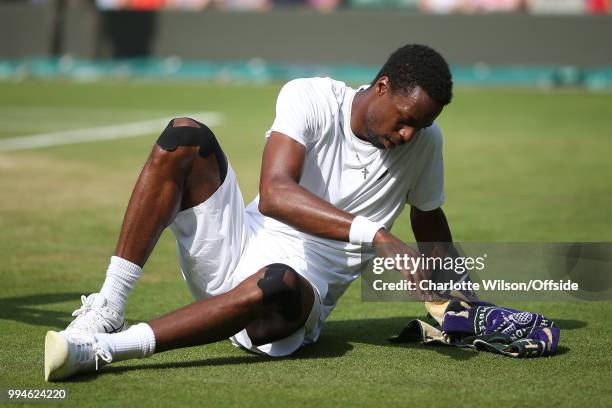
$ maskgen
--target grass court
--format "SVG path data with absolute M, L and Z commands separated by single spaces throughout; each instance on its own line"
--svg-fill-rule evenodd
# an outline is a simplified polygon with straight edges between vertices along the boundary
M 277 406 L 609 406 L 612 393 L 612 302 L 555 303 L 546 301 L 506 305 L 537 311 L 556 321 L 562 329 L 558 356 L 521 361 L 469 350 L 415 345 L 394 346 L 385 341 L 412 318 L 424 318 L 424 306 L 414 303 L 361 303 L 359 283 L 349 289 L 324 328 L 319 343 L 300 350 L 294 357 L 278 360 L 262 358 L 234 348 L 229 341 L 159 354 L 151 358 L 114 364 L 95 375 L 80 376 L 62 383 L 46 384 L 43 379 L 44 332 L 64 328 L 71 319 L 70 313 L 80 305 L 79 295 L 98 291 L 114 246 L 133 183 L 161 129 L 131 138 L 0 152 L 0 387 L 6 389 L 61 388 L 69 391 L 68 403 L 80 406 Z M 612 241 L 612 139 L 612 94 L 524 89 L 460 89 L 439 120 L 445 139 L 446 201 L 444 207 L 455 241 L 519 242 Z M 222 120 L 212 127 L 236 171 L 246 203 L 256 195 L 264 133 L 273 121 L 276 95 L 282 84 L 260 86 L 174 83 L 130 83 L 108 82 L 83 84 L 55 82 L 0 83 L 0 141 L 10 138 L 136 122 L 203 111 L 218 112 Z M 191 298 L 178 270 L 172 234 L 164 233 L 128 303 L 126 313 L 129 324 L 147 320 L 188 303 Z M 406 240 L 413 240 L 406 213 L 396 223 L 393 230 Z

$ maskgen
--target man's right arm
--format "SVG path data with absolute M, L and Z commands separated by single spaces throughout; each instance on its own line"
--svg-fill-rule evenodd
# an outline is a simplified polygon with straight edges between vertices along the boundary
M 305 147 L 288 136 L 281 133 L 272 131 L 266 143 L 263 156 L 259 190 L 260 194 L 259 207 L 260 213 L 290 225 L 300 231 L 325 238 L 348 242 L 353 222 L 357 216 L 339 209 L 311 192 L 299 184 L 305 157 Z M 372 243 L 378 256 L 387 257 L 393 257 L 398 254 L 407 254 L 411 256 L 418 256 L 418 252 L 408 246 L 401 240 L 382 227 L 374 235 Z M 406 271 L 400 271 L 405 278 L 413 281 L 418 280 L 418 276 Z
M 274 130 L 270 135 L 265 146 L 263 156 L 259 190 L 260 196 L 259 207 L 260 213 L 283 222 L 303 232 L 326 238 L 344 241 L 348 241 L 351 224 L 355 216 L 339 209 L 306 189 L 299 184 L 305 157 L 305 147 L 288 136 Z
M 305 147 L 288 136 L 273 130 L 264 148 L 259 190 L 260 194 L 259 209 L 261 213 L 290 225 L 300 231 L 325 238 L 349 242 L 349 234 L 355 215 L 339 209 L 306 189 L 299 184 L 305 157 Z M 405 246 L 402 241 L 385 229 L 379 229 L 374 238 L 374 245 L 383 244 L 389 246 Z

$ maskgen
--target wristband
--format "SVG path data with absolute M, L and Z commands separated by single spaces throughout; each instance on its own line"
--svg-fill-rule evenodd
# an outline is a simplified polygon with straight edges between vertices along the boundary
M 365 217 L 361 216 L 356 216 L 353 220 L 350 229 L 349 236 L 349 240 L 351 244 L 362 245 L 366 244 L 371 245 L 377 232 L 382 228 L 386 228 L 384 224 L 374 222 Z

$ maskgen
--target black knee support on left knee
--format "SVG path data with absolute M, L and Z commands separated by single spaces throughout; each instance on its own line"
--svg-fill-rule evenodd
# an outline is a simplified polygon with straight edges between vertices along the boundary
M 301 292 L 297 273 L 287 265 L 278 263 L 267 266 L 264 276 L 257 283 L 258 287 L 263 291 L 263 305 L 277 304 L 281 310 L 281 314 L 286 320 L 291 321 L 295 320 L 300 316 L 301 308 Z M 291 281 L 289 285 L 286 280 Z
M 173 151 L 180 146 L 199 146 L 199 155 L 204 158 L 214 154 L 217 160 L 219 168 L 221 181 L 223 181 L 227 172 L 227 160 L 214 134 L 208 127 L 201 123 L 192 119 L 200 127 L 186 126 L 174 126 L 174 119 L 172 119 L 157 140 L 157 144 L 163 149 L 167 151 Z

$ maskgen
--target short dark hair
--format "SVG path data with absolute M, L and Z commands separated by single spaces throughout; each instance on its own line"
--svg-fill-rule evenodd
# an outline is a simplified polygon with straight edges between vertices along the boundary
M 392 92 L 398 91 L 405 95 L 410 92 L 417 86 L 426 91 L 429 96 L 441 105 L 448 105 L 452 98 L 452 78 L 448 64 L 438 52 L 428 46 L 416 44 L 408 44 L 393 52 L 372 82 L 372 86 L 381 76 L 388 76 Z

